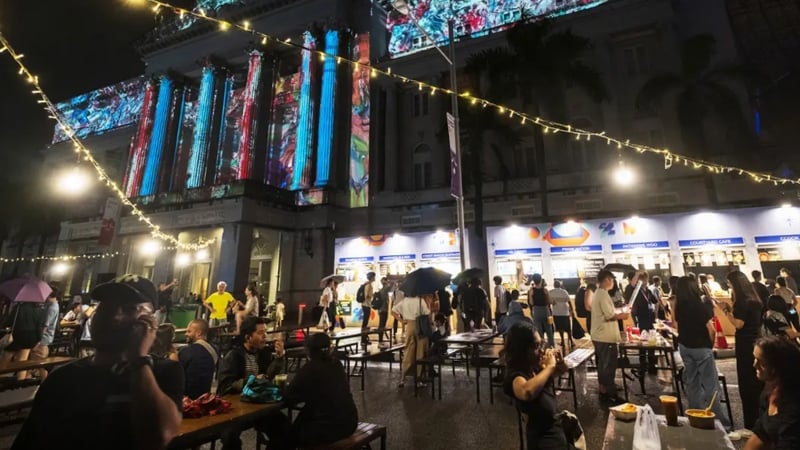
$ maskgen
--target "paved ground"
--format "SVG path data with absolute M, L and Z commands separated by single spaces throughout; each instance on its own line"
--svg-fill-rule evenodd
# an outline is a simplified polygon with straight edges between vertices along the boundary
M 480 405 L 476 403 L 474 373 L 470 377 L 460 368 L 454 378 L 449 370 L 444 370 L 443 387 L 443 400 L 431 400 L 429 390 L 420 390 L 420 398 L 414 398 L 411 383 L 401 390 L 397 386 L 397 365 L 391 375 L 386 365 L 376 364 L 369 366 L 365 392 L 360 392 L 360 379 L 352 378 L 353 393 L 362 421 L 384 424 L 388 427 L 388 449 L 519 449 L 516 412 L 498 388 L 495 404 L 490 405 L 485 378 L 482 378 L 482 397 Z M 579 405 L 577 413 L 586 433 L 589 450 L 601 449 L 608 413 L 598 402 L 596 376 L 590 371 L 581 385 L 586 393 L 579 393 Z M 739 428 L 743 425 L 735 371 L 735 359 L 717 360 L 719 369 L 726 375 L 731 396 L 735 423 Z M 654 376 L 648 376 L 646 387 L 648 396 L 631 395 L 630 400 L 635 403 L 650 403 L 657 412 L 661 411 L 657 396 L 666 386 L 658 383 Z M 18 426 L 0 428 L 0 448 L 9 448 Z M 571 395 L 561 392 L 558 398 L 559 408 L 573 410 Z M 251 431 L 243 435 L 244 449 L 252 449 L 255 445 L 255 434 Z M 634 387 L 629 383 L 634 393 L 639 393 L 638 383 Z M 736 448 L 741 448 L 742 442 Z

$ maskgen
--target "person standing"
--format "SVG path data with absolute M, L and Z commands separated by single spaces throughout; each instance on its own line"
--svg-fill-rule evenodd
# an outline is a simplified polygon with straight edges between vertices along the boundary
M 1 362 L 5 364 L 12 361 L 28 361 L 32 349 L 41 341 L 43 332 L 43 318 L 41 312 L 35 303 L 27 302 L 18 302 L 13 313 L 9 315 L 7 326 L 11 326 L 11 330 L 13 341 L 6 348 L 2 356 Z M 21 371 L 16 374 L 17 380 L 24 380 L 27 376 L 27 371 Z
M 625 298 L 632 300 L 632 308 L 631 312 L 635 319 L 638 327 L 641 331 L 653 331 L 656 317 L 656 306 L 658 301 L 653 296 L 652 292 L 648 287 L 648 273 L 645 271 L 638 271 L 625 290 Z M 656 369 L 655 350 L 640 350 L 639 355 L 642 369 L 647 368 L 648 372 L 652 374 L 656 374 Z M 641 284 L 635 298 L 632 299 L 637 286 L 640 282 Z
M 563 333 L 567 333 L 570 348 L 574 348 L 574 342 L 572 336 L 571 317 L 572 319 L 572 307 L 568 292 L 562 288 L 561 281 L 555 280 L 553 284 L 554 288 L 548 293 L 552 302 L 552 312 L 556 331 L 559 333 L 563 353 L 566 354 L 566 341 Z
M 617 312 L 609 292 L 614 286 L 615 278 L 612 272 L 605 270 L 600 270 L 597 275 L 598 283 L 598 288 L 594 294 L 591 311 L 592 319 L 591 337 L 595 348 L 600 399 L 616 405 L 620 402 L 617 396 L 615 378 L 618 361 L 618 344 L 621 340 L 621 335 L 616 321 L 627 319 L 629 315 L 625 310 Z
M 383 342 L 384 335 L 388 318 L 389 305 L 391 286 L 386 277 L 382 277 L 380 281 L 381 283 L 381 288 L 377 293 L 379 305 L 378 311 L 379 319 L 379 323 L 378 327 L 379 333 L 379 343 Z
M 59 322 L 59 304 L 58 293 L 54 290 L 46 300 L 44 308 L 44 315 L 42 337 L 40 341 L 31 349 L 30 360 L 41 360 L 46 359 L 49 355 L 49 346 L 53 343 L 55 335 Z M 38 369 L 39 376 L 42 380 L 46 379 L 48 373 L 46 369 Z
M 468 287 L 466 287 L 460 297 L 465 318 L 464 328 L 471 331 L 480 328 L 483 321 L 487 316 L 486 308 L 488 303 L 486 292 L 482 289 L 480 279 L 476 277 L 471 280 Z
M 376 293 L 374 283 L 375 283 L 376 273 L 371 271 L 367 273 L 367 281 L 364 285 L 364 294 L 362 306 L 362 311 L 363 315 L 362 320 L 362 329 L 365 330 L 369 328 L 369 324 L 372 308 L 373 299 Z
M 754 269 L 751 273 L 753 280 L 752 284 L 760 300 L 765 304 L 770 295 L 768 288 L 763 284 L 762 279 L 762 272 Z
M 416 375 L 419 380 L 422 376 L 422 371 L 423 367 L 416 364 L 416 360 L 424 358 L 427 352 L 429 342 L 428 337 L 419 335 L 419 330 L 417 330 L 417 317 L 424 315 L 430 316 L 431 312 L 429 302 L 433 302 L 433 294 L 417 297 L 405 297 L 401 302 L 397 303 L 393 306 L 392 311 L 395 320 L 403 322 L 405 338 L 405 349 L 402 364 L 401 379 L 398 385 L 400 388 L 404 387 L 404 383 L 405 377 L 414 375 L 412 370 L 416 369 Z M 425 385 L 420 381 L 420 385 Z
M 159 284 L 158 293 L 158 311 L 156 315 L 159 324 L 169 321 L 172 305 L 172 296 L 174 289 L 178 283 L 178 279 L 173 279 L 170 283 L 163 282 Z
M 796 280 L 792 276 L 791 272 L 788 268 L 782 267 L 779 272 L 781 277 L 785 279 L 787 287 L 791 290 L 796 293 L 798 292 L 798 286 Z
M 586 331 L 591 334 L 591 309 L 592 297 L 596 289 L 596 285 L 592 283 L 587 284 L 585 279 L 581 279 L 581 284 L 575 295 L 575 303 L 576 317 L 583 318 L 586 320 Z
M 532 277 L 532 284 L 528 292 L 528 303 L 532 308 L 533 320 L 536 330 L 542 336 L 547 336 L 547 342 L 550 347 L 554 347 L 554 333 L 552 325 L 552 302 L 548 292 L 544 286 L 544 281 L 541 274 L 536 273 Z
M 685 365 L 683 377 L 690 409 L 705 409 L 715 392 L 721 392 L 718 377 L 718 372 L 713 353 L 713 346 L 715 335 L 713 304 L 703 296 L 697 283 L 689 277 L 681 277 L 677 283 L 674 327 L 678 332 L 679 351 Z M 711 408 L 725 428 L 731 433 L 731 419 L 724 414 L 718 396 Z M 730 438 L 742 438 L 737 434 L 732 434 Z
M 283 323 L 285 316 L 285 305 L 282 298 L 276 298 L 275 310 L 276 326 L 281 327 Z
M 502 317 L 506 315 L 508 311 L 508 304 L 506 300 L 506 291 L 502 284 L 502 277 L 498 276 L 494 276 L 493 281 L 495 285 L 494 287 L 495 315 L 495 321 L 494 325 L 497 326 Z
M 776 278 L 776 287 L 773 294 L 780 296 L 785 301 L 789 315 L 787 318 L 796 330 L 800 330 L 800 321 L 798 321 L 798 316 L 796 308 L 797 304 L 796 296 L 796 292 L 789 288 L 788 285 L 787 278 L 783 277 Z
M 227 311 L 231 303 L 235 302 L 234 297 L 228 292 L 226 292 L 227 284 L 225 281 L 219 281 L 217 285 L 217 291 L 213 293 L 205 300 L 204 305 L 209 310 L 210 323 L 212 327 L 221 325 L 227 321 Z
M 246 302 L 243 309 L 239 311 L 236 311 L 236 326 L 235 333 L 238 334 L 241 323 L 246 317 L 258 317 L 259 305 L 259 295 L 255 283 L 250 283 L 245 289 Z
M 327 326 L 327 332 L 332 333 L 335 327 L 337 301 L 338 295 L 337 291 L 338 287 L 338 282 L 336 278 L 332 278 L 328 280 L 320 298 L 320 306 L 324 307 L 319 324 L 323 329 Z
M 762 317 L 762 304 L 752 285 L 744 274 L 739 271 L 732 271 L 726 276 L 732 290 L 733 309 L 724 303 L 720 303 L 728 318 L 736 329 L 735 337 L 736 341 L 735 350 L 737 375 L 744 419 L 744 429 L 740 430 L 743 438 L 748 438 L 758 417 L 759 409 L 759 396 L 764 386 L 757 378 L 754 366 L 754 358 L 753 353 L 756 340 L 759 336 Z

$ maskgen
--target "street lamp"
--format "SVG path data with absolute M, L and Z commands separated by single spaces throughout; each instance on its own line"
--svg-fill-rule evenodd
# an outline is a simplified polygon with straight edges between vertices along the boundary
M 60 193 L 66 194 L 72 196 L 76 196 L 82 194 L 88 188 L 90 183 L 89 176 L 79 167 L 76 166 L 68 170 L 65 170 L 60 176 L 57 181 L 57 186 Z
M 451 105 L 454 122 L 454 149 L 457 165 L 455 173 L 456 181 L 456 191 L 455 195 L 457 212 L 457 232 L 459 240 L 460 266 L 462 271 L 466 269 L 469 260 L 468 251 L 465 245 L 466 238 L 465 229 L 462 171 L 462 164 L 460 138 L 460 125 L 458 99 L 457 77 L 455 59 L 454 27 L 455 23 L 454 15 L 452 11 L 452 2 L 450 2 L 451 12 L 448 22 L 448 56 L 444 52 L 426 30 L 422 28 L 411 13 L 411 9 L 406 0 L 392 0 L 391 5 L 398 13 L 408 18 L 411 23 L 430 41 L 439 53 L 449 65 L 450 75 Z

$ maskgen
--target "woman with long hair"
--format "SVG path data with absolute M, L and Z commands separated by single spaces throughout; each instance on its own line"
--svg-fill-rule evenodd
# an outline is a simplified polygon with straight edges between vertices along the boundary
M 759 450 L 766 449 L 779 450 L 800 449 L 800 406 L 797 401 L 800 397 L 800 386 L 797 382 L 800 377 L 800 349 L 793 341 L 781 336 L 770 336 L 758 340 L 755 346 L 753 356 L 756 374 L 759 380 L 766 384 L 761 399 L 761 413 L 753 428 L 753 434 L 744 446 L 745 450 Z
M 160 358 L 178 361 L 178 357 L 177 350 L 173 344 L 176 331 L 176 329 L 174 325 L 170 323 L 165 323 L 158 326 L 155 340 L 152 345 L 150 350 L 150 354 Z
M 790 314 L 788 307 L 783 298 L 778 295 L 772 295 L 767 298 L 766 310 L 763 319 L 763 335 L 766 336 L 778 335 L 787 336 L 791 338 L 795 338 L 800 337 L 800 333 L 793 327 L 788 318 Z
M 255 283 L 250 283 L 245 289 L 246 303 L 236 313 L 236 332 L 238 335 L 241 323 L 246 317 L 251 316 L 257 317 L 259 314 L 259 295 Z M 237 299 L 237 303 L 240 303 Z
M 714 394 L 720 390 L 718 374 L 713 352 L 713 346 L 715 334 L 713 306 L 710 300 L 704 298 L 699 286 L 694 279 L 687 277 L 681 277 L 678 281 L 674 294 L 676 298 L 674 327 L 679 330 L 679 351 L 685 366 L 683 374 L 684 382 L 690 409 L 702 409 L 706 407 Z M 731 419 L 724 414 L 717 396 L 712 407 L 713 411 L 725 427 L 731 432 Z
M 759 396 L 763 386 L 756 376 L 754 367 L 753 350 L 761 329 L 762 309 L 762 304 L 755 290 L 746 275 L 739 271 L 732 271 L 726 276 L 731 288 L 731 295 L 733 303 L 733 309 L 722 303 L 721 304 L 728 318 L 736 329 L 735 337 L 736 341 L 735 348 L 737 375 L 744 419 L 744 429 L 743 437 L 748 437 L 758 417 L 758 408 Z
M 555 418 L 556 411 L 556 398 L 551 381 L 555 379 L 567 369 L 560 354 L 552 348 L 545 349 L 539 335 L 530 326 L 516 325 L 508 331 L 505 342 L 506 374 L 504 385 L 504 392 L 514 399 L 517 409 L 528 416 L 526 438 L 528 450 L 560 450 L 572 448 L 568 442 L 564 430 Z

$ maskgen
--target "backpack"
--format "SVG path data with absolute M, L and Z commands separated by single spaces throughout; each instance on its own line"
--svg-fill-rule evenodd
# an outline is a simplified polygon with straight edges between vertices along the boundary
M 363 303 L 365 300 L 365 286 L 370 282 L 366 282 L 359 287 L 356 294 L 356 301 L 359 303 Z
M 381 309 L 384 305 L 384 296 L 381 294 L 382 290 L 381 290 L 374 293 L 372 301 L 371 308 L 377 310 Z

